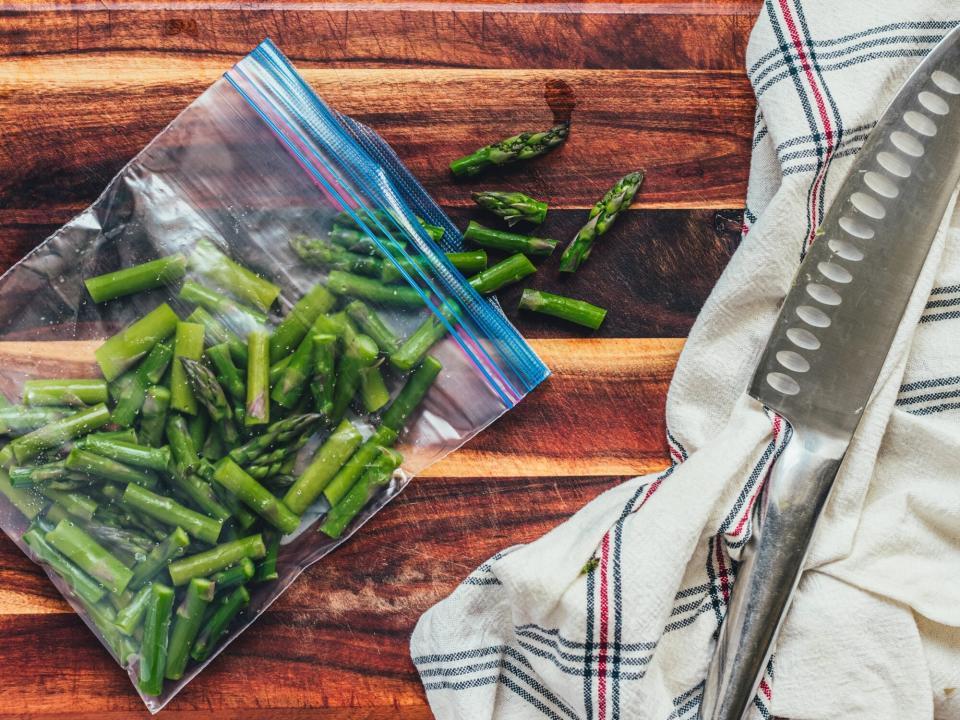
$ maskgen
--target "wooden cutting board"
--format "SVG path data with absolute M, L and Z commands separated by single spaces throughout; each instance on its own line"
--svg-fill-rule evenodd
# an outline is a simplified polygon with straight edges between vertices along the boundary
M 555 257 L 535 277 L 532 285 L 590 299 L 611 309 L 605 327 L 595 335 L 539 318 L 516 315 L 517 289 L 503 293 L 503 305 L 555 374 L 517 408 L 461 451 L 433 467 L 345 547 L 307 572 L 269 612 L 169 706 L 164 718 L 431 718 L 406 646 L 419 614 L 450 592 L 475 566 L 504 546 L 531 541 L 617 482 L 667 465 L 662 410 L 672 367 L 694 317 L 736 245 L 748 169 L 754 100 L 743 70 L 745 46 L 760 0 L 525 5 L 343 2 L 332 5 L 265 3 L 228 10 L 221 4 L 167 2 L 163 4 L 65 3 L 57 12 L 34 0 L 18 0 L 0 9 L 0 269 L 5 269 L 94 199 L 120 167 L 225 69 L 269 35 L 331 105 L 378 129 L 458 224 L 475 216 L 468 195 L 472 189 L 512 188 L 550 200 L 547 234 L 564 240 L 574 235 L 590 205 L 624 172 L 642 166 L 649 174 L 637 201 L 576 277 L 557 280 Z M 0 541 L 0 717 L 121 718 L 147 715 L 126 678 L 31 563 L 5 538 Z M 550 123 L 554 115 L 572 112 L 574 130 L 564 149 L 532 164 L 465 184 L 451 182 L 445 164 L 483 141 Z M 10 363 L 27 347 L 0 347 L 0 363 Z

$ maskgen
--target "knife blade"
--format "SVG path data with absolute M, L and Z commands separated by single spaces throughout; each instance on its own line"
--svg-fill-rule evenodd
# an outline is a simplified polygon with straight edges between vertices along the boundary
M 799 578 L 816 523 L 876 383 L 932 243 L 960 177 L 960 27 L 947 35 L 909 77 L 863 145 L 801 264 L 784 301 L 749 388 L 750 395 L 785 418 L 795 432 L 770 475 L 752 523 L 752 535 L 744 553 L 704 687 L 699 717 L 705 720 L 744 720 L 750 710 Z

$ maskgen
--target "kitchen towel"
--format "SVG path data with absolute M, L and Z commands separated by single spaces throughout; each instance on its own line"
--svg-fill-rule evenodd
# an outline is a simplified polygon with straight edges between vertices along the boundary
M 744 394 L 790 282 L 854 156 L 889 101 L 920 60 L 960 21 L 959 3 L 928 0 L 766 0 L 749 42 L 746 67 L 758 101 L 743 240 L 695 324 L 671 384 L 667 406 L 667 438 L 673 465 L 662 474 L 631 479 L 597 498 L 565 523 L 530 545 L 508 548 L 479 567 L 450 596 L 422 616 L 410 648 L 438 720 L 695 719 L 706 671 L 736 577 L 738 556 L 751 531 L 750 513 L 771 467 L 792 436 L 790 426 Z M 755 718 L 902 720 L 960 717 L 960 248 L 960 215 L 950 206 L 813 542 L 806 571 L 753 708 Z

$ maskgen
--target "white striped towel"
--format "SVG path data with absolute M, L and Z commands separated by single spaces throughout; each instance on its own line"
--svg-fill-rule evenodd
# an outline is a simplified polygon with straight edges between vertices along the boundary
M 759 100 L 743 242 L 697 320 L 670 388 L 667 411 L 668 439 L 674 466 L 660 475 L 636 478 L 605 493 L 540 540 L 496 555 L 421 619 L 410 644 L 434 713 L 441 719 L 676 720 L 696 717 L 705 673 L 735 578 L 736 559 L 750 532 L 749 518 L 760 487 L 791 434 L 790 427 L 743 394 L 795 269 L 852 161 L 881 111 L 917 63 L 960 19 L 960 5 L 942 0 L 766 0 L 748 48 L 748 73 Z M 755 704 L 756 717 L 893 720 L 960 718 L 960 393 L 960 216 L 950 209 L 817 532 L 802 583 Z

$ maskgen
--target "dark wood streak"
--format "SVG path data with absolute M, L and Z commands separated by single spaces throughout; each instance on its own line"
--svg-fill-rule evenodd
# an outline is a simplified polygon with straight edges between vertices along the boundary
M 574 276 L 562 276 L 556 271 L 562 249 L 586 219 L 586 210 L 551 210 L 544 225 L 534 231 L 536 235 L 555 238 L 562 244 L 554 256 L 541 263 L 539 272 L 529 280 L 499 292 L 500 304 L 517 327 L 528 337 L 684 337 L 734 249 L 738 237 L 728 223 L 718 232 L 716 211 L 654 211 L 632 210 L 622 215 L 614 229 L 597 241 L 596 249 L 589 261 Z M 559 320 L 517 311 L 521 289 L 528 286 L 577 297 L 608 308 L 610 312 L 602 328 L 596 333 Z M 49 217 L 52 222 L 3 222 L 0 212 L 0 272 L 5 270 L 58 228 L 61 219 L 68 220 L 76 211 L 51 208 L 47 214 L 41 209 L 32 214 L 33 218 Z M 448 208 L 453 222 L 463 229 L 471 218 L 498 228 L 498 219 L 475 208 Z M 491 264 L 504 256 L 491 251 Z
M 503 289 L 497 297 L 511 321 L 528 337 L 685 337 L 705 300 L 736 247 L 739 237 L 731 232 L 718 232 L 714 211 L 629 211 L 621 216 L 612 230 L 597 240 L 591 257 L 575 274 L 559 274 L 558 265 L 563 249 L 587 218 L 587 211 L 560 210 L 549 212 L 547 221 L 535 231 L 535 235 L 557 239 L 561 244 L 552 257 L 540 263 L 538 272 L 527 281 Z M 609 312 L 603 326 L 596 332 L 562 321 L 517 310 L 519 298 L 524 286 L 576 297 L 607 308 Z M 464 227 L 469 217 L 498 228 L 496 219 L 481 212 L 455 209 L 450 213 L 460 227 Z M 504 255 L 491 252 L 491 263 Z

